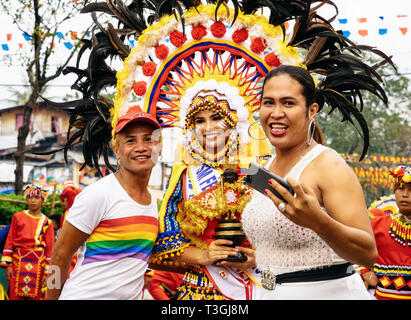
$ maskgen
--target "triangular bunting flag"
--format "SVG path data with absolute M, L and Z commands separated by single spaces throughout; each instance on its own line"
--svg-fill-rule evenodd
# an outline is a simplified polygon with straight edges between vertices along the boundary
M 22 33 L 24 34 L 22 34 L 24 38 L 26 41 L 30 41 L 31 40 L 31 36 L 25 32 Z
M 360 35 L 364 37 L 368 35 L 368 30 L 358 30 L 359 35 Z

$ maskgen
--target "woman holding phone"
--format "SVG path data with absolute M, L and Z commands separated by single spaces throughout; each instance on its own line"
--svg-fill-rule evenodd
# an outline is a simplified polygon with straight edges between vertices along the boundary
M 372 266 L 377 256 L 377 251 L 361 186 L 354 173 L 336 151 L 322 145 L 322 135 L 315 123 L 315 117 L 324 100 L 310 73 L 302 67 L 283 65 L 269 72 L 264 81 L 260 112 L 260 121 L 269 141 L 275 148 L 275 155 L 264 167 L 279 176 L 286 179 L 295 192 L 294 196 L 272 178 L 268 183 L 283 196 L 284 202 L 267 189 L 262 193 L 254 191 L 252 199 L 245 208 L 242 219 L 244 231 L 252 244 L 256 249 L 256 261 L 258 269 L 262 272 L 262 299 L 367 299 L 368 295 L 362 283 L 359 275 L 354 273 L 351 263 Z

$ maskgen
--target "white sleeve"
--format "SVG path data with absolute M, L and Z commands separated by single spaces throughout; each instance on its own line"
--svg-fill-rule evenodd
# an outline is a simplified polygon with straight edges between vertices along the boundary
M 93 185 L 88 186 L 80 192 L 75 199 L 73 205 L 69 210 L 66 217 L 66 221 L 67 221 L 75 227 L 81 231 L 87 234 L 91 234 L 98 225 L 102 219 L 105 212 L 106 203 L 104 193 L 101 189 Z

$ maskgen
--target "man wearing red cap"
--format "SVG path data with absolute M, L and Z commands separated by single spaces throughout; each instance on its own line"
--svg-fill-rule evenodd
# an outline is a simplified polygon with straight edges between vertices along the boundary
M 69 211 L 52 255 L 50 275 L 48 283 L 48 299 L 109 299 L 141 299 L 144 283 L 144 274 L 148 265 L 148 260 L 157 235 L 158 225 L 158 215 L 155 197 L 148 188 L 151 172 L 161 151 L 160 126 L 155 117 L 136 108 L 129 108 L 127 113 L 119 118 L 114 130 L 113 150 L 118 160 L 119 168 L 115 173 L 106 176 L 84 189 L 77 197 Z M 67 276 L 72 256 L 78 249 L 78 261 L 69 278 Z

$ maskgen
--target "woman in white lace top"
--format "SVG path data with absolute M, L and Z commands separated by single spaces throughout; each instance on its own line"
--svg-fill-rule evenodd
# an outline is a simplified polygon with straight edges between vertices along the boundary
M 322 145 L 322 136 L 314 121 L 321 104 L 316 102 L 316 89 L 312 76 L 303 68 L 283 65 L 271 71 L 267 76 L 264 83 L 260 113 L 261 124 L 270 142 L 275 148 L 275 156 L 265 165 L 270 171 L 286 179 L 295 191 L 294 197 L 275 181 L 269 181 L 272 187 L 279 191 L 287 202 L 282 201 L 267 189 L 264 195 L 254 190 L 252 199 L 245 208 L 242 219 L 244 231 L 252 244 L 256 249 L 256 259 L 257 267 L 262 273 L 263 299 L 365 299 L 369 297 L 358 274 L 354 272 L 351 263 L 372 266 L 377 256 L 377 251 L 362 190 L 358 180 L 353 172 L 336 151 Z

